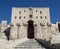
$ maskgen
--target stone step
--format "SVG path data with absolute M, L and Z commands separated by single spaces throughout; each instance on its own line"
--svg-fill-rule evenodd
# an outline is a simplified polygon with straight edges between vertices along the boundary
M 40 45 L 39 44 L 36 40 L 32 39 L 29 40 L 29 41 L 22 43 L 18 45 L 15 45 L 17 46 L 13 48 L 17 49 L 46 49 L 44 48 Z

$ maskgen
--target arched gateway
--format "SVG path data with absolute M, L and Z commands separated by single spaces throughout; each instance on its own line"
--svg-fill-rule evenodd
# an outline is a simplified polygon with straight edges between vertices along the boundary
M 27 36 L 29 39 L 33 39 L 34 37 L 34 24 L 33 26 L 34 21 L 33 20 L 29 20 L 28 23 L 27 35 Z

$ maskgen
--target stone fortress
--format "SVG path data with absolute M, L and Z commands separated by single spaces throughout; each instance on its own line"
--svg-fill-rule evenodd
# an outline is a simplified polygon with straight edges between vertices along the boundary
M 11 18 L 11 22 L 8 26 L 6 19 L 5 21 L 4 19 L 0 25 L 0 32 L 3 32 L 9 28 L 10 28 L 10 33 L 9 38 L 10 40 L 21 39 L 25 38 L 25 37 L 29 39 L 35 39 L 33 38 L 42 39 L 48 41 L 50 41 L 52 37 L 52 32 L 56 31 L 60 32 L 60 24 L 58 21 L 56 24 L 52 24 L 50 20 L 50 14 L 49 7 L 40 7 L 42 8 L 38 7 L 13 7 L 12 10 Z

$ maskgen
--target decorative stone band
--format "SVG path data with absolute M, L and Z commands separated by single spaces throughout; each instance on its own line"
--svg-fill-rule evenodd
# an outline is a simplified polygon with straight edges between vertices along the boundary
M 28 26 L 28 24 L 24 23 L 23 22 L 23 26 Z M 37 26 L 37 24 L 34 24 L 32 25 Z
M 46 25 L 51 27 L 53 25 L 50 23 L 46 23 L 48 24 Z
M 15 24 L 18 26 L 20 26 L 20 23 Z
M 44 23 L 40 23 L 41 26 L 44 26 Z

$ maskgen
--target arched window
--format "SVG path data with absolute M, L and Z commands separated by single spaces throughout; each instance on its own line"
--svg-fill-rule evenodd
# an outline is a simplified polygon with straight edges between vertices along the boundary
M 32 15 L 29 15 L 30 18 L 32 18 Z
M 25 9 L 24 12 L 26 12 Z

